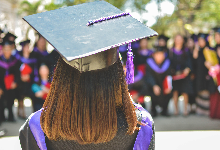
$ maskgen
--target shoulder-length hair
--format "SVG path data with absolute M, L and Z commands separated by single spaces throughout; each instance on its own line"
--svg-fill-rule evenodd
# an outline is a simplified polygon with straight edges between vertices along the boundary
M 108 142 L 114 138 L 117 132 L 117 109 L 122 109 L 125 115 L 128 125 L 127 134 L 133 134 L 137 126 L 137 120 L 135 110 L 130 97 L 125 79 L 123 68 L 121 62 L 119 60 L 107 68 L 80 73 L 78 70 L 65 63 L 61 57 L 58 62 L 49 93 L 43 106 L 40 121 L 42 128 L 49 140 L 74 140 L 81 144 L 100 143 Z

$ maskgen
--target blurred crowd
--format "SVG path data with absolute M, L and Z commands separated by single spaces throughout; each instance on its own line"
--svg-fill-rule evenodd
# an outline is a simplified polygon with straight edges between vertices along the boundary
M 42 107 L 48 93 L 52 79 L 53 72 L 58 58 L 59 58 L 59 54 L 54 50 L 49 54 L 46 47 L 47 43 L 46 40 L 40 35 L 36 35 L 37 39 L 35 44 L 33 48 L 31 48 L 29 38 L 19 43 L 22 48 L 19 52 L 16 47 L 15 41 L 17 37 L 13 34 L 9 32 L 5 33 L 0 29 L 1 36 L 0 41 L 0 123 L 6 121 L 15 122 L 14 111 L 13 113 L 12 107 L 16 98 L 18 102 L 17 116 L 22 119 L 26 119 L 26 116 L 24 108 L 24 98 L 29 97 L 32 101 L 33 111 L 37 111 Z M 5 110 L 6 109 L 9 111 L 6 119 Z
M 145 103 L 145 96 L 151 97 L 151 113 L 154 118 L 160 113 L 164 116 L 170 116 L 168 106 L 170 99 L 173 99 L 175 107 L 174 116 L 179 115 L 178 100 L 179 96 L 184 97 L 184 111 L 183 115 L 187 116 L 191 113 L 196 113 L 202 115 L 209 115 L 214 118 L 218 118 L 219 113 L 213 110 L 212 104 L 216 106 L 215 100 L 220 98 L 218 88 L 220 81 L 220 71 L 219 67 L 220 53 L 220 29 L 215 27 L 215 36 L 212 38 L 216 44 L 214 48 L 209 45 L 211 37 L 210 35 L 202 33 L 195 35 L 194 34 L 187 38 L 179 34 L 172 38 L 174 42 L 172 47 L 168 48 L 167 43 L 170 38 L 163 35 L 158 36 L 153 43 L 153 48 L 149 50 L 149 42 L 152 38 L 145 38 L 137 42 L 131 44 L 134 54 L 134 83 L 129 85 L 129 91 L 134 101 L 141 104 L 146 108 Z M 24 104 L 24 98 L 29 97 L 32 101 L 33 111 L 39 110 L 42 106 L 48 94 L 53 74 L 59 55 L 55 50 L 49 53 L 46 48 L 47 42 L 41 35 L 37 35 L 37 39 L 32 49 L 29 38 L 19 43 L 22 48 L 19 52 L 15 45 L 16 36 L 10 32 L 4 33 L 0 30 L 0 105 L 0 123 L 7 120 L 15 123 L 14 113 L 21 119 L 26 119 Z M 126 72 L 127 44 L 119 47 L 125 72 Z M 18 108 L 16 113 L 12 111 L 12 107 L 16 98 L 18 101 Z M 9 111 L 6 119 L 5 110 Z M 160 107 L 162 111 L 159 113 L 157 107 Z
M 181 95 L 184 100 L 184 110 L 182 115 L 186 117 L 190 114 L 195 114 L 209 116 L 212 118 L 220 118 L 219 106 L 218 101 L 220 98 L 219 94 L 220 76 L 220 71 L 219 67 L 220 59 L 220 28 L 213 28 L 214 34 L 210 34 L 200 33 L 185 37 L 180 34 L 178 34 L 170 38 L 164 35 L 159 35 L 155 41 L 150 41 L 154 39 L 146 38 L 132 44 L 132 48 L 134 55 L 134 67 L 135 65 L 134 83 L 129 86 L 129 90 L 132 97 L 135 102 L 140 103 L 143 107 L 147 108 L 145 105 L 145 100 L 146 96 L 151 97 L 151 114 L 154 118 L 160 113 L 161 115 L 166 116 L 174 115 L 175 116 L 179 115 L 178 100 Z M 126 71 L 127 45 L 119 47 L 119 48 L 123 61 L 125 71 Z M 174 110 L 173 114 L 169 114 L 168 106 L 170 99 L 173 99 L 174 105 Z M 169 40 L 173 40 L 173 44 L 168 48 L 167 44 Z M 149 43 L 154 46 L 149 50 Z

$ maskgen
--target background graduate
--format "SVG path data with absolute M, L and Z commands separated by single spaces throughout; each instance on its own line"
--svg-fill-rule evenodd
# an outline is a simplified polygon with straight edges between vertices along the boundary
M 183 36 L 179 35 L 176 35 L 174 39 L 174 45 L 172 49 L 171 47 L 169 58 L 170 56 L 172 72 L 173 83 L 172 81 L 173 87 L 173 96 L 175 108 L 175 115 L 179 115 L 178 100 L 179 95 L 183 95 L 184 99 L 184 111 L 183 115 L 186 116 L 188 115 L 188 94 L 192 93 L 193 90 L 189 74 L 192 69 L 192 66 L 190 57 L 188 49 L 185 46 L 184 40 Z
M 167 109 L 169 101 L 172 96 L 172 92 L 171 94 L 172 88 L 171 68 L 171 63 L 169 59 L 170 58 L 167 58 L 165 53 L 167 49 L 165 47 L 161 47 L 157 46 L 155 49 L 155 51 L 151 57 L 147 59 L 147 71 L 146 80 L 149 87 L 149 91 L 151 98 L 151 106 L 152 104 L 151 111 L 151 115 L 154 117 L 156 117 L 158 113 L 157 114 L 156 107 L 157 105 L 161 106 L 163 110 L 162 111 L 161 115 L 165 116 L 169 116 Z
M 152 36 L 158 33 L 148 28 L 135 19 L 108 3 L 103 1 L 97 1 L 59 9 L 25 17 L 24 19 L 46 39 L 51 43 L 61 56 L 58 62 L 49 92 L 42 109 L 33 114 L 20 129 L 20 141 L 23 150 L 47 149 L 48 150 L 76 149 L 95 150 L 112 149 L 135 150 L 154 149 L 154 128 L 153 121 L 149 113 L 139 105 L 133 103 L 130 97 L 128 90 L 127 83 L 132 83 L 133 77 L 133 65 L 132 60 L 133 58 L 130 43 L 135 39 Z M 125 77 L 118 51 L 118 46 L 129 42 L 128 60 L 126 63 L 127 72 Z M 106 15 L 106 19 L 97 19 Z M 134 28 L 125 28 L 131 24 Z M 58 29 L 64 32 L 55 32 Z M 51 28 L 54 32 L 48 32 Z M 98 21 L 88 21 L 92 19 Z M 56 19 L 60 20 L 58 24 Z M 69 19 L 73 17 L 77 19 Z
M 29 44 L 30 44 L 30 40 L 26 40 L 19 43 L 22 47 L 22 49 L 19 54 L 20 54 L 20 60 L 22 64 L 21 63 L 20 70 L 21 82 L 19 86 L 19 91 L 21 96 L 20 96 L 18 109 L 18 117 L 25 119 L 26 119 L 23 102 L 24 102 L 24 98 L 27 97 L 31 98 L 33 103 L 33 94 L 31 90 L 31 84 L 32 86 L 33 82 L 37 82 L 39 81 L 38 72 L 37 60 L 35 57 L 35 52 L 31 51 Z
M 14 103 L 14 99 L 16 98 L 16 91 L 17 87 L 20 82 L 20 74 L 19 69 L 21 64 L 19 60 L 16 57 L 12 56 L 13 44 L 14 43 L 10 41 L 6 38 L 4 38 L 3 41 L 3 54 L 0 58 L 0 83 L 1 91 L 3 91 L 3 96 L 2 94 L 1 98 L 6 101 L 6 106 L 8 110 L 9 114 L 8 117 L 8 121 L 15 121 L 14 116 L 12 111 L 12 107 Z M 2 112 L 1 112 L 3 119 L 4 120 L 5 120 L 4 113 L 4 109 L 1 109 Z

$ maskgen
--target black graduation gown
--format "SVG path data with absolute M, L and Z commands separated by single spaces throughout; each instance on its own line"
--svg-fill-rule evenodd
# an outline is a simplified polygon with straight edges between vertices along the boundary
M 131 135 L 129 135 L 125 132 L 127 132 L 127 127 L 128 127 L 125 116 L 123 112 L 119 110 L 117 112 L 117 121 L 118 131 L 115 137 L 110 141 L 106 143 L 94 144 L 87 144 L 83 145 L 79 144 L 75 141 L 71 140 L 61 140 L 55 141 L 49 140 L 45 134 L 39 130 L 39 123 L 40 114 L 35 114 L 34 118 L 38 118 L 39 119 L 34 119 L 30 116 L 28 120 L 25 123 L 20 129 L 19 132 L 19 136 L 22 149 L 23 150 L 40 150 L 36 141 L 38 137 L 35 137 L 31 129 L 31 126 L 34 127 L 35 133 L 39 134 L 39 131 L 43 134 L 40 139 L 38 139 L 38 142 L 42 141 L 41 142 L 41 147 L 42 147 L 48 150 L 73 150 L 71 149 L 78 150 L 104 150 L 102 149 L 111 150 L 119 149 L 122 150 L 133 150 L 134 145 L 137 144 L 141 147 L 142 147 L 147 150 L 154 150 L 155 148 L 155 139 L 154 124 L 152 119 L 148 113 L 149 112 L 147 112 L 142 115 L 142 111 L 138 110 L 141 106 L 138 106 L 139 108 L 136 110 L 138 121 L 141 121 L 145 116 L 146 123 L 145 127 L 142 128 L 147 128 L 149 129 L 144 131 L 146 132 L 142 132 L 142 136 L 137 133 L 141 131 L 136 131 Z M 31 125 L 31 119 L 34 120 Z M 149 136 L 149 139 L 142 139 L 148 137 Z M 143 147 L 146 143 L 147 147 Z M 136 141 L 137 137 L 140 140 Z M 136 149 L 138 149 L 138 146 L 136 146 Z M 150 137 L 149 135 L 150 133 L 151 135 Z M 38 115 L 38 117 L 35 116 Z M 146 136 L 143 135 L 145 134 Z
M 183 71 L 184 69 L 188 67 L 191 71 L 192 69 L 192 65 L 189 52 L 188 49 L 180 50 L 182 51 L 176 51 L 174 47 L 173 49 L 172 47 L 171 52 L 170 58 L 171 62 L 171 66 L 173 75 L 178 71 Z M 192 94 L 193 92 L 192 84 L 191 82 L 189 74 L 188 76 L 183 79 L 173 81 L 173 89 L 174 91 L 178 91 L 180 94 L 183 93 Z
M 31 91 L 31 86 L 34 82 L 38 82 L 39 81 L 38 70 L 38 64 L 37 60 L 35 56 L 35 52 L 32 51 L 29 56 L 29 58 L 25 58 L 24 59 L 23 54 L 24 53 L 20 52 L 20 60 L 22 64 L 26 64 L 30 66 L 32 70 L 32 71 L 30 75 L 30 81 L 26 82 L 21 81 L 21 84 L 19 86 L 19 90 L 21 95 L 23 96 L 27 96 L 32 97 L 33 95 L 33 93 Z
M 198 58 L 196 60 L 196 88 L 197 92 L 199 92 L 203 90 L 213 91 L 212 90 L 213 83 L 213 79 L 209 76 L 208 71 L 208 70 L 204 64 L 205 62 L 205 58 L 203 52 L 204 48 L 200 48 L 199 51 Z
M 14 100 L 16 97 L 16 89 L 6 89 L 4 79 L 6 76 L 7 75 L 13 75 L 14 77 L 14 81 L 18 86 L 20 83 L 20 74 L 19 69 L 21 64 L 20 61 L 13 56 L 11 56 L 8 60 L 4 58 L 3 54 L 1 57 L 0 55 L 0 87 L 4 92 L 1 98 L 1 102 L 2 101 L 6 100 L 5 101 L 7 105 L 5 106 L 8 108 L 9 114 L 9 120 L 13 120 L 14 119 L 12 109 L 13 103 L 14 105 Z M 4 108 L 0 110 L 1 111 L 0 114 L 2 119 L 4 120 Z
M 172 94 L 171 93 L 166 95 L 163 92 L 163 82 L 166 76 L 171 75 L 171 65 L 170 67 L 171 62 L 170 62 L 169 58 L 166 58 L 161 65 L 157 65 L 153 58 L 148 58 L 147 61 L 147 66 L 146 81 L 149 88 L 150 96 L 151 96 L 152 108 L 153 113 L 156 113 L 156 108 L 155 110 L 156 105 L 160 105 L 163 109 L 163 113 L 167 113 L 167 109 L 169 101 L 172 96 Z M 161 94 L 158 96 L 155 95 L 153 91 L 153 87 L 154 85 L 158 85 L 161 89 Z

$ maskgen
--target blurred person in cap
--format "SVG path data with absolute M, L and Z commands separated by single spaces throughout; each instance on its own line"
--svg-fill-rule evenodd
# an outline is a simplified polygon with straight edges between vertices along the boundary
M 196 113 L 199 114 L 208 115 L 209 113 L 209 104 L 210 90 L 212 90 L 213 86 L 212 81 L 213 83 L 213 81 L 208 72 L 211 66 L 210 62 L 206 61 L 204 54 L 204 52 L 205 48 L 209 48 L 208 36 L 210 35 L 203 33 L 199 33 L 198 36 L 198 42 L 195 47 L 193 55 L 194 59 L 196 59 L 196 91 L 197 95 L 196 100 L 197 104 Z
M 14 122 L 15 120 L 12 109 L 13 103 L 14 105 L 14 100 L 16 97 L 16 89 L 20 80 L 20 74 L 19 70 L 20 66 L 20 61 L 13 56 L 12 57 L 13 46 L 13 42 L 9 40 L 7 39 L 9 38 L 4 38 L 3 41 L 3 54 L 0 58 L 0 90 L 1 100 L 3 100 L 6 102 L 6 106 L 8 110 L 9 115 L 8 116 L 8 121 L 10 121 Z M 1 109 L 1 113 L 3 118 L 3 120 L 5 120 L 4 111 L 4 109 Z
M 190 94 L 189 95 L 190 112 L 190 113 L 194 114 L 195 112 L 196 102 L 195 104 L 195 99 L 197 95 L 196 92 L 196 79 L 195 81 L 196 75 L 196 59 L 194 59 L 193 54 L 195 47 L 195 46 L 197 43 L 198 42 L 197 35 L 193 34 L 191 36 L 187 38 L 187 41 L 186 46 L 189 50 L 190 57 L 192 65 L 192 69 L 190 73 L 190 79 L 192 84 L 193 90 L 194 91 Z
M 163 110 L 162 111 L 161 115 L 169 117 L 168 110 L 167 111 L 169 101 L 172 96 L 172 86 L 171 67 L 171 63 L 168 57 L 166 57 L 166 51 L 167 51 L 166 47 L 162 46 L 155 46 L 155 51 L 150 58 L 147 59 L 147 67 L 146 80 L 147 84 L 149 87 L 151 99 L 151 115 L 155 118 L 158 114 L 156 107 L 157 105 L 161 106 Z
M 139 149 L 154 149 L 154 125 L 150 114 L 139 105 L 133 103 L 128 92 L 127 83 L 132 83 L 133 69 L 131 42 L 140 38 L 152 36 L 158 33 L 145 26 L 128 14 L 121 11 L 107 2 L 101 1 L 97 1 L 68 7 L 24 17 L 25 20 L 46 39 L 51 43 L 61 56 L 58 61 L 52 83 L 48 94 L 42 109 L 33 114 L 20 129 L 20 142 L 23 150 L 48 149 L 48 150 L 77 149 L 93 150 L 112 149 L 136 150 Z M 122 45 L 128 43 L 128 55 L 126 64 L 127 72 L 125 77 L 118 51 L 118 46 Z M 60 23 L 57 23 L 58 19 Z
M 157 43 L 158 41 L 157 46 L 162 47 L 164 48 L 166 53 L 170 52 L 169 51 L 167 47 L 167 42 L 169 39 L 170 38 L 166 36 L 162 34 L 163 35 L 159 35 L 157 39 Z
M 179 95 L 183 95 L 184 99 L 184 110 L 183 115 L 186 116 L 188 115 L 188 96 L 193 90 L 189 74 L 192 69 L 192 66 L 188 49 L 185 47 L 184 38 L 182 35 L 178 34 L 174 37 L 174 45 L 172 49 L 171 47 L 169 58 L 170 56 L 171 63 L 171 67 L 173 82 L 172 81 L 173 87 L 173 97 L 174 101 L 175 109 L 174 115 L 179 115 L 178 100 Z
M 26 119 L 25 111 L 23 101 L 24 103 L 24 98 L 27 97 L 31 98 L 33 102 L 33 95 L 34 95 L 31 90 L 31 87 L 34 82 L 38 82 L 39 81 L 38 72 L 37 60 L 33 51 L 31 51 L 30 46 L 30 40 L 28 39 L 21 42 L 20 43 L 21 47 L 22 45 L 22 49 L 20 52 L 20 59 L 21 63 L 20 70 L 21 82 L 19 85 L 19 91 L 21 96 L 19 100 L 18 113 L 18 117 L 20 117 L 22 119 Z
M 17 37 L 17 36 L 9 32 L 5 35 L 4 39 L 5 38 L 6 38 L 13 43 L 12 46 L 13 50 L 12 51 L 12 55 L 18 59 L 20 59 L 19 51 L 16 49 L 15 41 Z

